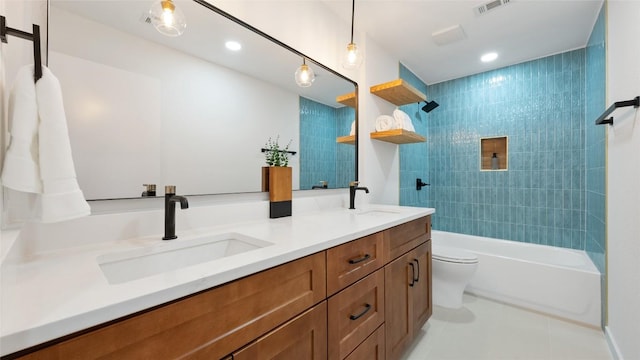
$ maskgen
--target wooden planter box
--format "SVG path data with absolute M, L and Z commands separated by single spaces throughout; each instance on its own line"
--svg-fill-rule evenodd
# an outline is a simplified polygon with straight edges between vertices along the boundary
M 291 216 L 292 212 L 292 167 L 262 167 L 262 191 L 269 191 L 270 211 L 270 218 L 276 218 L 288 216 Z

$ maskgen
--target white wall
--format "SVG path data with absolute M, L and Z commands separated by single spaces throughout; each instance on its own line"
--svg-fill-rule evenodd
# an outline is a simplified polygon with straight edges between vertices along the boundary
M 51 15 L 50 67 L 61 83 L 78 181 L 87 199 L 102 199 L 140 196 L 144 183 L 176 185 L 179 192 L 185 194 L 231 193 L 261 191 L 260 167 L 264 165 L 264 157 L 259 149 L 265 145 L 268 137 L 279 136 L 282 147 L 291 139 L 291 149 L 299 149 L 299 122 L 291 120 L 299 118 L 299 98 L 297 94 L 226 68 L 83 18 L 52 6 Z M 292 157 L 290 164 L 293 168 L 293 189 L 299 189 L 298 157 Z
M 381 114 L 391 115 L 396 106 L 370 93 L 369 88 L 375 85 L 397 79 L 399 75 L 399 66 L 398 59 L 389 55 L 369 38 L 367 38 L 365 53 L 366 76 L 360 90 L 361 103 L 360 108 L 360 144 L 359 148 L 361 161 L 359 172 L 361 179 L 361 184 L 368 187 L 371 191 L 371 201 L 375 203 L 399 205 L 399 145 L 370 139 L 370 133 L 375 130 L 375 119 Z
M 617 349 L 619 359 L 640 359 L 640 266 L 640 109 L 624 108 L 614 112 L 614 126 L 608 129 L 607 166 L 607 230 L 608 320 L 607 333 Z M 637 38 L 640 33 L 640 1 L 631 1 L 609 0 L 607 6 L 607 105 L 619 101 L 632 99 L 640 94 L 640 45 Z

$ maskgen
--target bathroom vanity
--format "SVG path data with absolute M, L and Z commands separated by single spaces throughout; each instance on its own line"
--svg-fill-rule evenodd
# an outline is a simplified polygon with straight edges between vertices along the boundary
M 189 283 L 187 294 L 35 344 L 10 354 L 6 358 L 44 359 L 97 358 L 139 359 L 143 358 L 244 359 L 398 359 L 431 314 L 431 278 L 430 209 L 391 207 L 351 211 L 344 209 L 274 221 L 256 221 L 253 234 L 271 232 L 274 237 L 264 239 L 278 244 L 238 255 L 234 278 L 227 281 L 216 277 L 226 266 L 223 262 L 209 274 Z M 104 289 L 77 289 L 78 294 L 67 294 L 69 300 L 124 290 L 133 283 L 145 288 L 174 281 L 179 275 L 166 273 L 117 284 L 106 284 L 102 275 L 102 284 L 85 286 Z M 132 309 L 115 301 L 110 306 L 106 300 L 98 311 L 108 318 L 118 307 Z M 67 319 L 61 319 L 65 329 L 76 326 L 83 314 L 68 312 Z M 307 230 L 313 224 L 324 224 L 329 220 L 333 229 L 319 235 Z M 3 345 L 13 338 L 27 341 L 29 330 L 19 334 L 6 334 L 6 326 L 2 335 Z M 32 334 L 47 333 L 50 337 L 56 322 L 51 322 L 51 329 L 31 329 Z M 297 238 L 299 226 L 307 228 L 306 239 Z M 97 318 L 93 312 L 83 316 Z M 252 227 L 245 224 L 246 231 L 251 232 Z M 3 315 L 8 312 L 4 303 Z

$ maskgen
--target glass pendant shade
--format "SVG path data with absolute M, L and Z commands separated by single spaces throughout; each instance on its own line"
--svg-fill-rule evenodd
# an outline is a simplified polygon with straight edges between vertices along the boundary
M 186 27 L 186 21 L 183 12 L 170 0 L 162 0 L 154 3 L 151 7 L 149 11 L 151 22 L 158 31 L 164 35 L 174 37 L 181 35 L 184 31 Z
M 313 70 L 307 65 L 303 61 L 303 64 L 296 70 L 295 75 L 295 80 L 298 86 L 303 87 L 310 87 L 315 79 L 315 75 Z
M 357 69 L 362 64 L 364 57 L 361 51 L 360 51 L 355 43 L 348 43 L 347 48 L 342 64 L 345 69 Z

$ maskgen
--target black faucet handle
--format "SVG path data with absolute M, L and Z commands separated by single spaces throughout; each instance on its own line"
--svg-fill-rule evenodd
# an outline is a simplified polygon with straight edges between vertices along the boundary
M 426 183 L 423 182 L 421 178 L 417 178 L 416 181 L 416 190 L 420 190 L 425 186 L 430 186 L 430 184 Z
M 358 186 L 359 182 L 357 181 L 351 181 L 349 184 L 350 187 L 354 187 Z
M 166 185 L 165 188 L 165 195 L 169 194 L 173 195 L 176 194 L 176 186 L 174 185 Z

